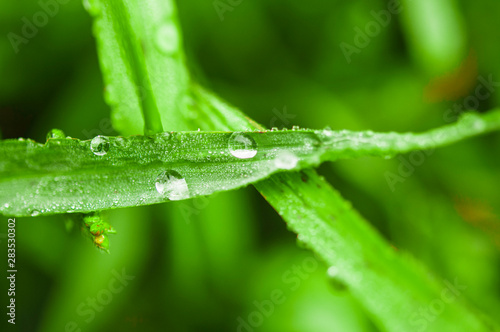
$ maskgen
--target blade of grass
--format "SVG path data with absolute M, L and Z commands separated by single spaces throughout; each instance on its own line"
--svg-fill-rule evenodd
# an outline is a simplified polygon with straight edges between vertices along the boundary
M 64 139 L 50 138 L 44 145 L 28 140 L 5 140 L 0 142 L 0 193 L 0 211 L 5 214 L 20 216 L 74 212 L 87 212 L 119 207 L 128 207 L 196 197 L 241 187 L 263 179 L 283 170 L 297 170 L 317 166 L 321 161 L 370 155 L 384 156 L 420 149 L 432 148 L 451 143 L 470 136 L 500 129 L 500 111 L 487 113 L 483 116 L 471 115 L 464 117 L 457 123 L 419 134 L 407 134 L 317 130 L 264 131 L 254 132 L 190 132 L 164 133 L 148 136 L 134 136 L 126 138 L 98 136 L 92 140 Z
M 181 111 L 185 108 L 184 95 L 188 87 L 189 78 L 183 62 L 183 55 L 178 51 L 181 41 L 178 27 L 175 23 L 175 7 L 169 1 L 150 1 L 148 5 L 138 1 L 118 0 L 109 1 L 89 0 L 86 7 L 90 14 L 95 18 L 93 31 L 98 43 L 100 64 L 106 86 L 106 102 L 112 107 L 112 118 L 115 129 L 125 135 L 162 132 L 162 127 L 167 127 L 171 130 L 185 130 Z M 164 112 L 169 109 L 169 116 Z

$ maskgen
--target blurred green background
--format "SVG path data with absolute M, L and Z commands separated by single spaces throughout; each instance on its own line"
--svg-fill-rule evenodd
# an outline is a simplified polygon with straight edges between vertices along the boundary
M 273 331 L 379 331 L 375 323 L 345 288 L 327 279 L 326 267 L 310 252 L 297 246 L 296 237 L 253 187 L 204 198 L 146 207 L 108 211 L 107 215 L 119 234 L 111 237 L 111 255 L 102 254 L 80 235 L 78 227 L 67 229 L 64 216 L 17 218 L 17 328 L 22 331 Z M 500 3 L 494 0 L 464 1 L 439 0 L 406 1 L 309 1 L 291 0 L 219 1 L 183 0 L 178 5 L 189 66 L 196 79 L 267 127 L 300 127 L 385 131 L 419 131 L 450 123 L 466 109 L 488 110 L 499 105 L 500 69 Z M 410 253 L 429 267 L 437 278 L 460 282 L 468 288 L 461 294 L 478 308 L 500 322 L 500 232 L 499 157 L 500 135 L 496 133 L 459 143 L 418 159 L 416 154 L 386 160 L 373 157 L 322 164 L 320 171 L 399 251 Z M 90 19 L 79 0 L 58 5 L 57 12 L 31 37 L 12 43 L 13 33 L 21 37 L 25 18 L 30 20 L 45 7 L 36 1 L 12 2 L 0 2 L 0 128 L 3 138 L 28 137 L 43 142 L 49 129 L 59 128 L 72 137 L 88 139 L 97 135 L 117 135 L 111 127 Z M 6 252 L 7 217 L 0 233 L 2 252 Z M 268 306 L 278 290 L 280 302 Z

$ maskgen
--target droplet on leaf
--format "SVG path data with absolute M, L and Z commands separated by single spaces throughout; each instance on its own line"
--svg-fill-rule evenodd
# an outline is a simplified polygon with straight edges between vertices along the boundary
M 235 132 L 230 136 L 228 147 L 231 154 L 235 157 L 241 159 L 246 159 L 253 158 L 257 153 L 257 145 L 254 139 L 248 134 Z
M 190 193 L 186 181 L 178 172 L 172 170 L 168 170 L 159 174 L 156 180 L 155 185 L 157 191 L 160 194 L 167 197 L 170 200 L 179 200 L 189 198 Z
M 110 145 L 109 140 L 107 137 L 98 135 L 100 136 L 98 136 L 94 137 L 91 142 L 90 147 L 92 151 L 95 155 L 102 156 L 106 154 L 109 150 Z
M 299 158 L 293 153 L 289 151 L 282 151 L 277 154 L 277 155 L 275 159 L 275 166 L 281 169 L 287 169 L 287 170 L 295 168 L 299 160 Z

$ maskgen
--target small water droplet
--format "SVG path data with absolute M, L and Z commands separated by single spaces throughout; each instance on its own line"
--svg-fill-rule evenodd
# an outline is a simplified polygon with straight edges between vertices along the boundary
M 31 212 L 31 216 L 34 217 L 35 217 L 41 214 L 40 211 L 34 210 Z
M 328 127 L 322 131 L 321 134 L 323 134 L 327 141 L 328 141 L 333 138 L 335 134 L 333 130 Z
M 185 179 L 177 172 L 173 170 L 168 170 L 159 174 L 156 180 L 155 185 L 156 189 L 161 195 L 165 196 L 170 200 L 179 200 L 189 198 L 190 193 Z
M 339 272 L 338 268 L 335 266 L 330 266 L 327 271 L 328 277 L 333 278 L 333 277 L 337 277 Z
M 127 148 L 131 145 L 131 141 L 132 140 L 121 137 L 116 137 L 116 139 L 114 141 L 114 146 L 116 146 L 123 149 Z
M 106 154 L 109 150 L 110 143 L 108 138 L 100 135 L 93 138 L 90 144 L 90 147 L 92 151 L 95 155 L 102 156 Z
M 272 133 L 274 131 L 279 131 L 278 127 L 272 127 L 271 129 Z
M 156 35 L 156 44 L 158 49 L 165 54 L 170 55 L 178 51 L 179 37 L 177 27 L 172 23 L 165 23 L 160 26 L 157 30 Z
M 248 134 L 235 132 L 231 136 L 229 139 L 228 147 L 231 154 L 235 157 L 241 159 L 246 159 L 253 158 L 257 153 L 257 145 L 254 139 Z
M 63 131 L 59 129 L 53 129 L 47 133 L 46 137 L 47 141 L 49 139 L 62 139 L 66 138 L 66 137 Z
M 345 284 L 339 276 L 339 269 L 335 266 L 330 266 L 327 271 L 328 280 L 330 285 L 335 291 L 340 292 L 344 291 L 347 289 L 347 285 Z
M 5 203 L 4 205 L 4 209 L 5 207 L 6 209 L 10 207 L 10 204 L 9 203 Z
M 292 125 L 292 130 L 295 131 L 300 130 L 300 127 L 295 125 L 293 127 Z
M 293 153 L 289 151 L 282 151 L 277 154 L 277 155 L 275 159 L 275 166 L 281 169 L 287 169 L 287 170 L 295 168 L 299 160 L 299 158 Z

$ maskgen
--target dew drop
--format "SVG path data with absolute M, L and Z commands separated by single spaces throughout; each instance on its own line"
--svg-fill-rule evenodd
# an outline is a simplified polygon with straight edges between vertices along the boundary
M 34 217 L 39 216 L 41 214 L 40 211 L 34 210 L 31 212 L 31 216 Z
M 292 130 L 295 131 L 300 130 L 300 127 L 295 125 L 293 127 L 292 125 Z
M 228 147 L 231 154 L 235 157 L 241 159 L 246 159 L 253 158 L 257 153 L 257 145 L 254 139 L 249 135 L 244 133 L 240 133 L 234 132 L 229 139 Z
M 160 194 L 167 197 L 170 200 L 179 200 L 189 198 L 190 193 L 185 179 L 177 172 L 172 170 L 168 170 L 159 174 L 156 180 L 155 185 L 157 191 Z
M 170 55 L 178 51 L 178 47 L 179 41 L 179 37 L 177 29 L 175 25 L 171 23 L 166 23 L 159 26 L 156 33 L 156 44 L 158 49 L 165 54 Z
M 347 285 L 343 282 L 339 276 L 339 269 L 335 266 L 330 266 L 327 271 L 328 280 L 330 285 L 335 291 L 340 292 L 344 291 L 347 289 Z
M 106 154 L 109 150 L 110 143 L 108 138 L 100 135 L 93 138 L 90 144 L 90 147 L 92 151 L 95 155 L 102 156 Z
M 113 145 L 123 149 L 127 148 L 131 145 L 131 141 L 132 140 L 121 137 L 116 137 L 116 138 Z
M 278 127 L 272 127 L 271 129 L 272 133 L 274 131 L 279 131 Z
M 277 154 L 275 161 L 275 165 L 277 168 L 289 170 L 295 168 L 299 160 L 299 159 L 296 155 L 291 152 L 287 151 L 282 151 Z
M 170 132 L 163 132 L 155 136 L 154 140 L 155 144 L 159 145 L 160 147 L 164 147 L 170 142 L 171 136 Z
M 62 139 L 66 138 L 66 137 L 63 131 L 59 129 L 53 129 L 47 133 L 46 139 Z
M 328 277 L 333 278 L 333 277 L 337 277 L 339 272 L 338 268 L 335 266 L 330 266 L 327 271 Z

